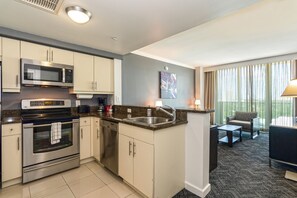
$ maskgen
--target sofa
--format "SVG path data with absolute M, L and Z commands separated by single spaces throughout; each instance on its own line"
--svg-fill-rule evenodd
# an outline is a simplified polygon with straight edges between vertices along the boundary
M 236 110 L 235 115 L 227 117 L 226 122 L 227 124 L 241 126 L 243 131 L 250 132 L 251 136 L 250 135 L 251 139 L 253 139 L 259 135 L 260 128 L 259 123 L 258 113 L 256 112 L 241 112 L 237 111 Z M 257 134 L 254 134 L 255 133 Z

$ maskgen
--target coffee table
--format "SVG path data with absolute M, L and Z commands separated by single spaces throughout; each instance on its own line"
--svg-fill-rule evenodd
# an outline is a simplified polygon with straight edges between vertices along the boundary
M 241 143 L 242 139 L 242 126 L 232 125 L 224 125 L 216 129 L 226 131 L 227 135 L 227 136 L 224 137 L 220 139 L 219 138 L 219 142 L 227 143 L 228 145 L 228 146 L 232 147 L 235 142 L 239 140 Z M 234 137 L 233 134 L 234 131 L 239 131 L 239 137 Z

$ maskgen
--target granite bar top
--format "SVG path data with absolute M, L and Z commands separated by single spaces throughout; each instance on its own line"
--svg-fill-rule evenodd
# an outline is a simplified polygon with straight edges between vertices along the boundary
M 213 109 L 203 109 L 189 108 L 177 108 L 177 110 L 185 112 L 198 113 L 211 113 L 216 111 Z

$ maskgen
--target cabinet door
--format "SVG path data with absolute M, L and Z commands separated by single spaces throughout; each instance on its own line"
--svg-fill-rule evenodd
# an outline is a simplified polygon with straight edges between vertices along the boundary
M 98 161 L 100 161 L 100 119 L 98 118 L 93 118 L 93 147 L 93 152 L 94 158 Z
M 3 74 L 2 72 L 3 82 L 3 92 L 20 92 L 20 41 L 6 38 L 2 38 L 2 68 Z
M 21 58 L 31 59 L 35 60 L 44 61 L 50 61 L 50 54 L 49 47 L 47 46 L 37 44 L 21 41 Z
M 2 181 L 7 181 L 13 179 L 18 178 L 22 176 L 22 154 L 21 147 L 22 149 L 21 141 L 22 143 L 21 136 L 22 135 L 13 135 L 11 136 L 6 136 L 2 137 Z
M 133 185 L 133 139 L 127 136 L 120 134 L 119 135 L 119 175 L 125 180 L 129 183 Z
M 70 65 L 73 65 L 73 54 L 75 54 L 71 51 L 64 50 L 56 48 L 51 48 L 50 51 L 51 55 L 50 53 L 51 61 L 55 63 Z
M 86 92 L 93 92 L 94 85 L 93 82 L 93 56 L 88 55 L 79 53 L 74 53 L 74 79 L 74 88 L 73 88 L 75 93 Z
M 152 197 L 153 195 L 153 180 L 154 160 L 154 146 L 150 144 L 145 143 L 141 141 L 134 139 L 134 169 L 134 186 L 148 197 Z
M 97 92 L 112 93 L 114 92 L 114 67 L 113 60 L 105 58 L 99 57 L 95 57 L 94 60 L 94 75 L 95 89 Z
M 91 157 L 91 127 L 89 126 L 84 126 L 80 127 L 80 160 L 85 159 L 89 157 Z

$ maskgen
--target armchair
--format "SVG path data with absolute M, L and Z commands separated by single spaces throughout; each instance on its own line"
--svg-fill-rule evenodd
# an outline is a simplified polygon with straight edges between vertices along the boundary
M 259 122 L 259 118 L 257 117 L 258 113 L 256 112 L 242 112 L 236 111 L 234 116 L 231 116 L 227 117 L 226 122 L 227 124 L 234 125 L 242 126 L 242 130 L 245 131 L 247 131 L 251 133 L 251 139 L 254 139 L 257 135 L 258 137 L 260 129 Z M 257 132 L 256 136 L 255 134 L 254 136 L 254 132 Z

